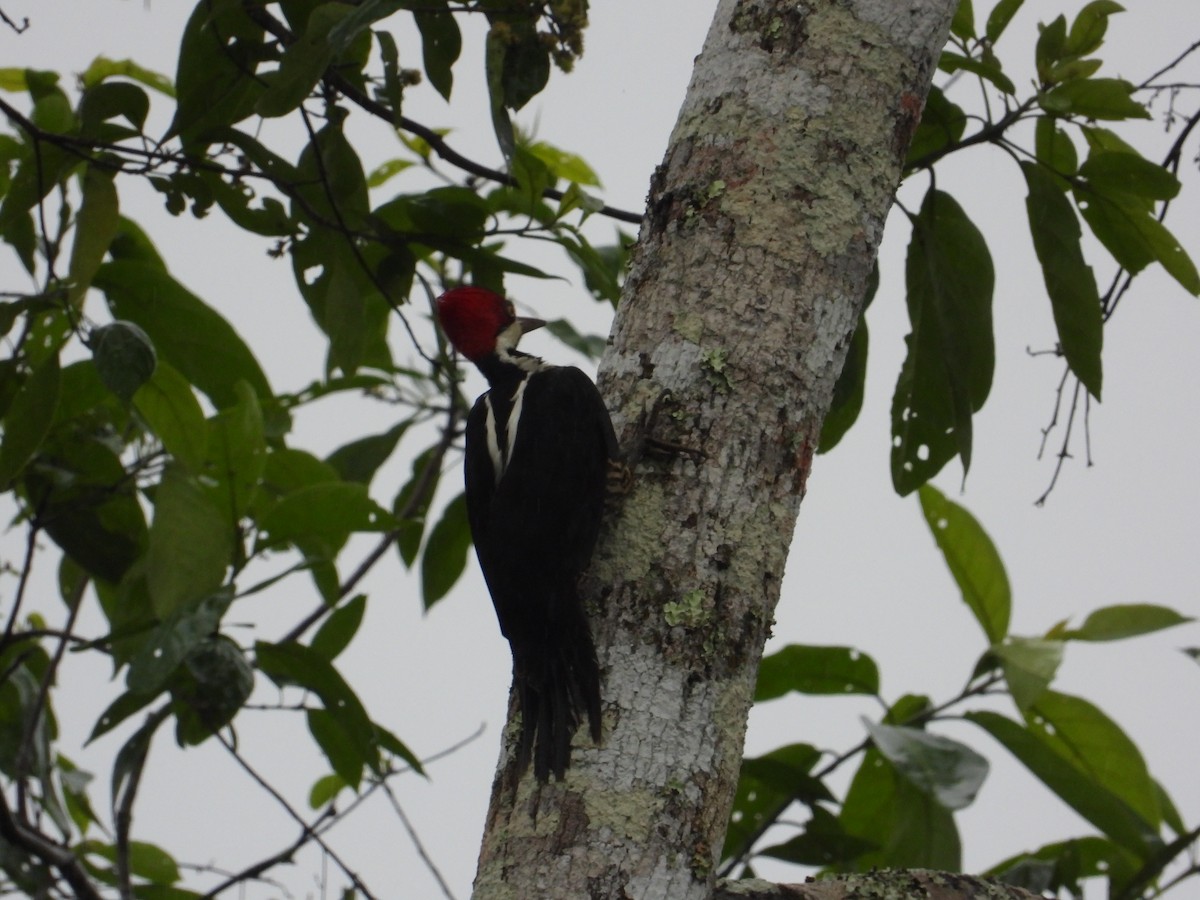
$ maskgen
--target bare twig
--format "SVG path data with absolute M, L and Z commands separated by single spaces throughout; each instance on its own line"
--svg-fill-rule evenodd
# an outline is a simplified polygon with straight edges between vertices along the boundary
M 394 793 L 384 780 L 379 783 L 407 834 L 422 862 L 437 882 L 444 896 L 450 900 L 455 900 L 455 896 L 434 862 L 427 852 L 416 831 L 400 805 Z
M 219 732 L 216 737 L 229 754 L 254 782 L 274 799 L 291 819 L 301 826 L 303 833 L 301 837 L 316 843 L 338 867 L 355 888 L 368 900 L 377 900 L 376 896 L 365 886 L 361 879 L 323 839 L 320 835 L 295 809 L 282 794 L 261 775 L 241 754 L 230 740 Z

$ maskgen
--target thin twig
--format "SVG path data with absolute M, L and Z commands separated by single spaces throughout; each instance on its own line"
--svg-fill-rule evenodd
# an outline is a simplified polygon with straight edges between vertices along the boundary
M 450 900 L 457 900 L 435 863 L 426 850 L 417 833 L 398 801 L 395 794 L 385 781 L 380 781 L 380 785 L 407 834 L 421 860 L 437 882 L 444 896 Z
M 290 818 L 301 826 L 303 830 L 334 862 L 354 887 L 368 900 L 378 900 L 361 879 L 295 809 L 282 794 L 248 763 L 229 739 L 219 732 L 216 736 L 222 745 L 248 776 L 275 800 Z

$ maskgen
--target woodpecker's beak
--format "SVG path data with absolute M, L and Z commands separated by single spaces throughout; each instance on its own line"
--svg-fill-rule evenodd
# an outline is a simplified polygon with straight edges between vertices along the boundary
M 547 324 L 544 320 L 528 317 L 519 317 L 515 320 L 520 326 L 522 335 L 542 327 Z

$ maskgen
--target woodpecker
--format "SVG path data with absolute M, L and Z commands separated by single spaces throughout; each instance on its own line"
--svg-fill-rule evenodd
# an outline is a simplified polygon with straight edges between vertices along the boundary
M 594 383 L 579 368 L 551 365 L 516 348 L 522 335 L 545 324 L 542 320 L 517 317 L 512 302 L 489 290 L 467 286 L 450 290 L 436 300 L 437 317 L 451 344 L 484 374 L 490 389 L 477 399 L 466 422 L 464 475 L 469 523 L 480 567 L 489 588 L 501 630 L 512 650 L 514 684 L 522 720 L 517 749 L 518 773 L 526 770 L 532 757 L 536 779 L 544 783 L 552 772 L 561 781 L 569 762 L 571 741 L 585 714 L 593 742 L 601 738 L 599 670 L 591 632 L 580 600 L 578 582 L 591 557 L 601 521 L 610 464 L 617 459 L 616 441 L 609 415 Z

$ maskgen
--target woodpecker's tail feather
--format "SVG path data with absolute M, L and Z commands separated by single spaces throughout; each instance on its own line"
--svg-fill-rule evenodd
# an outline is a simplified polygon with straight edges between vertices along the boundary
M 561 781 L 569 764 L 572 739 L 586 713 L 592 740 L 598 743 L 601 737 L 600 676 L 594 645 L 586 622 L 580 614 L 580 622 L 534 647 L 519 648 L 513 644 L 514 674 L 522 720 L 517 747 L 517 770 L 524 773 L 532 758 L 536 779 L 546 782 L 552 772 Z

